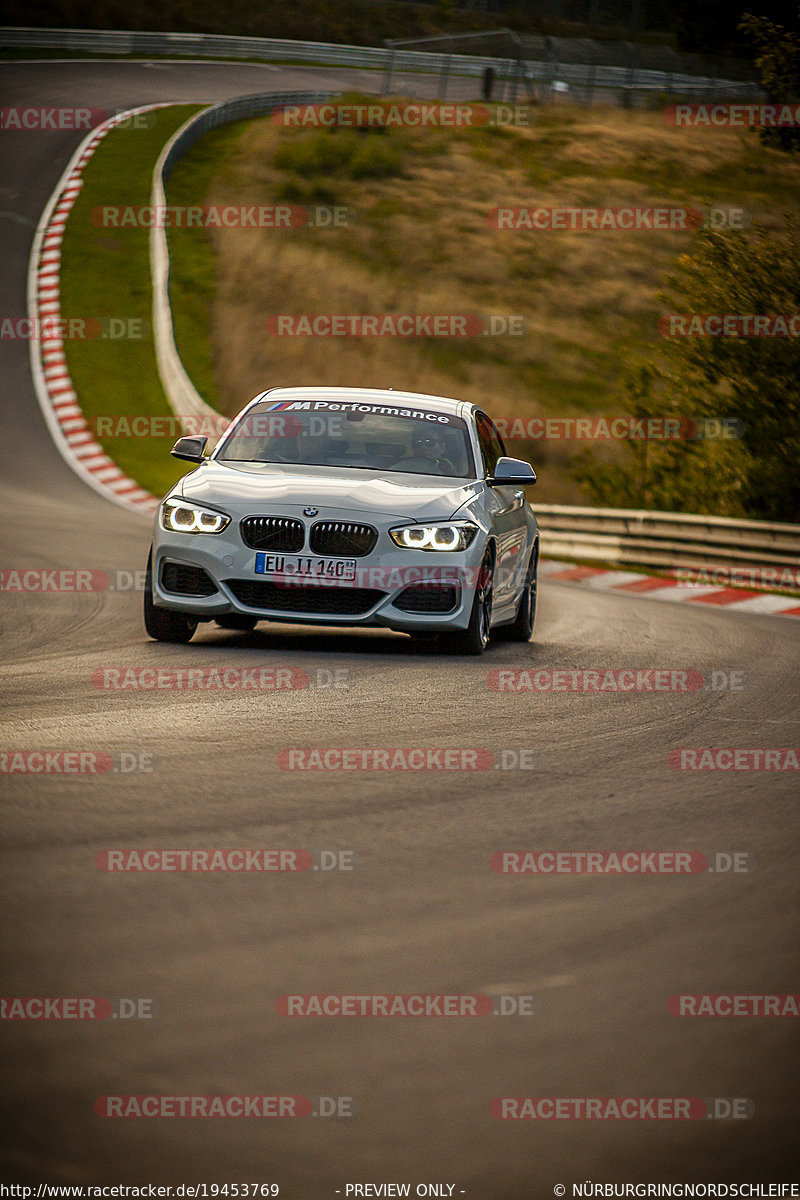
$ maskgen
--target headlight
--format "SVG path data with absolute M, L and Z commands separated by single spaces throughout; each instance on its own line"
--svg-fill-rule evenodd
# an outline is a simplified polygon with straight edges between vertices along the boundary
M 458 551 L 466 549 L 475 537 L 478 527 L 470 522 L 450 522 L 441 524 L 408 526 L 390 531 L 390 535 L 395 544 L 403 548 L 431 551 Z
M 220 512 L 206 508 L 197 504 L 172 497 L 163 502 L 160 518 L 161 527 L 167 531 L 196 534 L 201 533 L 215 534 L 223 531 L 230 522 L 230 517 Z

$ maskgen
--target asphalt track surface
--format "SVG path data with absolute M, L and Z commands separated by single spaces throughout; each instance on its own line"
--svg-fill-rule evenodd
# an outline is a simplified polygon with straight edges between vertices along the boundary
M 482 660 L 439 659 L 398 634 L 271 626 L 246 636 L 203 626 L 190 647 L 157 646 L 143 635 L 140 593 L 2 594 L 3 748 L 141 751 L 154 755 L 153 773 L 3 777 L 3 995 L 154 998 L 153 1020 L 2 1021 L 3 1179 L 13 1183 L 278 1182 L 284 1197 L 325 1197 L 361 1182 L 454 1183 L 456 1195 L 494 1200 L 553 1195 L 554 1185 L 585 1181 L 789 1181 L 797 1164 L 797 1022 L 789 1018 L 680 1019 L 667 1012 L 673 993 L 797 993 L 797 773 L 678 772 L 668 767 L 668 751 L 681 746 L 785 747 L 798 745 L 799 623 L 548 585 L 544 586 L 532 645 L 495 645 Z M 100 499 L 69 470 L 52 446 L 34 396 L 25 342 L 3 343 L 2 567 L 134 569 L 145 565 L 150 523 Z M 164 100 L 214 99 L 253 91 L 342 84 L 343 73 L 210 64 L 101 64 L 5 64 L 2 103 L 80 104 L 108 108 Z M 1 312 L 23 315 L 27 261 L 36 221 L 79 136 L 38 132 L 3 136 Z M 617 696 L 498 694 L 486 688 L 489 669 L 534 666 L 733 668 L 744 672 L 742 691 Z M 109 874 L 96 869 L 95 854 L 114 848 L 295 847 L 354 851 L 355 870 L 293 874 Z M 756 863 L 749 873 L 680 876 L 500 875 L 489 870 L 490 855 L 502 849 L 745 851 Z M 488 1114 L 493 1096 L 740 1097 L 754 1101 L 754 1116 L 742 1121 L 497 1121 Z M 283 993 L 530 993 L 534 1015 L 467 1019 L 287 1018 L 275 1010 Z M 359 1110 L 351 1119 L 102 1119 L 92 1112 L 95 1098 L 108 1094 L 354 1096 Z M 535 769 L 474 772 L 288 772 L 276 765 L 281 748 L 318 746 L 530 748 Z M 270 692 L 106 691 L 91 682 L 97 667 L 275 666 L 347 672 L 346 687 Z

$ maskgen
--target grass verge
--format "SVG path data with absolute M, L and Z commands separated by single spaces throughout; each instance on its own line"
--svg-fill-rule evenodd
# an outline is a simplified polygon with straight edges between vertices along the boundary
M 97 320 L 102 323 L 102 335 L 65 339 L 66 362 L 84 414 L 104 450 L 127 474 L 156 495 L 162 495 L 185 471 L 168 453 L 176 437 L 168 420 L 173 417 L 157 372 L 151 321 L 152 293 L 149 260 L 149 231 L 146 227 L 106 228 L 99 224 L 98 209 L 149 205 L 153 170 L 164 143 L 201 105 L 183 105 L 153 111 L 145 128 L 119 128 L 107 133 L 84 170 L 82 188 L 68 219 L 62 249 L 61 272 L 61 314 L 64 321 L 89 322 L 87 332 L 98 333 Z M 136 437 L 126 433 L 126 423 L 135 417 L 164 418 L 165 437 Z M 201 361 L 201 350 L 191 346 L 192 362 Z
M 494 207 L 730 207 L 746 210 L 753 221 L 778 230 L 786 213 L 800 211 L 800 161 L 764 148 L 747 129 L 675 129 L 659 113 L 561 107 L 533 111 L 531 127 L 341 129 L 281 128 L 266 118 L 208 134 L 177 167 L 170 184 L 196 203 L 339 205 L 348 209 L 352 219 L 344 228 L 222 229 L 185 233 L 182 245 L 174 241 L 173 277 L 177 284 L 187 267 L 205 292 L 218 406 L 231 416 L 257 391 L 276 384 L 342 384 L 405 388 L 480 401 L 510 429 L 528 429 L 531 418 L 621 415 L 623 365 L 660 356 L 663 346 L 657 319 L 668 308 L 658 296 L 664 276 L 692 246 L 692 230 L 566 232 L 492 229 L 486 216 Z M 468 313 L 522 317 L 525 336 L 486 336 L 468 339 L 267 336 L 265 318 L 279 314 Z M 511 434 L 510 452 L 531 458 L 542 476 L 536 495 L 541 502 L 580 503 L 584 499 L 571 473 L 585 442 L 531 440 L 522 432 Z M 195 375 L 195 364 L 180 342 L 187 369 Z M 196 368 L 205 379 L 208 360 Z M 612 458 L 622 447 L 610 442 Z
M 563 108 L 535 112 L 531 128 L 339 130 L 283 129 L 266 118 L 212 130 L 179 162 L 167 185 L 171 205 L 342 205 L 352 216 L 346 227 L 275 229 L 170 229 L 171 292 L 178 349 L 196 387 L 209 403 L 231 416 L 256 392 L 273 385 L 329 383 L 405 388 L 477 399 L 512 430 L 534 417 L 613 416 L 622 410 L 618 384 L 623 363 L 659 355 L 659 288 L 665 272 L 691 247 L 691 233 L 502 233 L 487 226 L 487 210 L 499 206 L 731 205 L 747 209 L 755 221 L 778 229 L 784 212 L 800 210 L 800 162 L 763 147 L 746 130 L 675 130 L 657 114 Z M 152 168 L 163 143 L 192 108 L 161 109 L 152 129 L 111 133 L 94 157 L 68 228 L 64 254 L 63 315 L 151 318 L 147 230 L 97 229 L 90 212 L 97 205 L 148 203 Z M 265 319 L 272 314 L 315 313 L 450 313 L 516 314 L 524 319 L 525 337 L 438 338 L 282 338 L 266 335 Z M 137 342 L 71 342 L 67 359 L 87 415 L 170 415 L 155 368 L 152 340 Z M 534 441 L 514 432 L 508 451 L 532 459 L 540 473 L 539 502 L 579 503 L 584 500 L 571 473 L 584 442 Z M 171 436 L 160 439 L 106 438 L 102 444 L 125 471 L 154 492 L 163 492 L 182 471 L 168 456 Z

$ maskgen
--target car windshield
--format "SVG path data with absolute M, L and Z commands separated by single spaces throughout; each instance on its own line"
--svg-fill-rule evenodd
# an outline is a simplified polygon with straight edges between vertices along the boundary
M 382 472 L 401 472 L 459 478 L 474 478 L 474 462 L 465 421 L 452 414 L 366 402 L 295 401 L 281 404 L 276 402 L 255 405 L 235 424 L 215 455 L 219 461 L 272 463 L 373 469 Z

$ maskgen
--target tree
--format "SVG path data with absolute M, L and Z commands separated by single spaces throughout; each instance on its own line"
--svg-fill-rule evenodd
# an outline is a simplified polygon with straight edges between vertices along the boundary
M 800 97 L 800 32 L 787 30 L 784 26 L 775 24 L 766 17 L 744 14 L 738 28 L 755 44 L 757 53 L 755 64 L 761 75 L 762 84 L 772 102 L 784 105 Z M 788 151 L 800 151 L 800 130 L 795 125 L 776 128 L 764 128 L 759 131 L 762 143 Z M 798 9 L 798 23 L 800 26 L 800 9 Z
M 620 461 L 602 463 L 591 452 L 583 457 L 575 474 L 598 503 L 789 521 L 800 519 L 800 223 L 788 217 L 783 233 L 757 229 L 734 233 L 708 229 L 699 232 L 691 255 L 682 256 L 675 274 L 668 276 L 666 300 L 688 318 L 684 327 L 691 335 L 666 338 L 661 361 L 637 366 L 628 372 L 624 402 L 634 416 L 670 416 L 718 436 L 671 441 L 627 442 Z M 697 336 L 699 329 L 717 327 L 689 319 L 692 314 L 732 315 L 727 335 Z M 753 317 L 777 315 L 796 319 L 772 323 L 759 334 Z M 705 424 L 723 419 L 728 425 Z
M 741 30 L 736 28 L 742 11 L 741 6 L 728 0 L 664 0 L 671 27 L 674 31 L 679 49 L 694 53 L 712 55 L 723 53 L 740 55 L 746 53 Z M 796 0 L 759 0 L 758 9 L 761 15 L 771 21 L 788 24 L 792 23 L 796 10 Z

